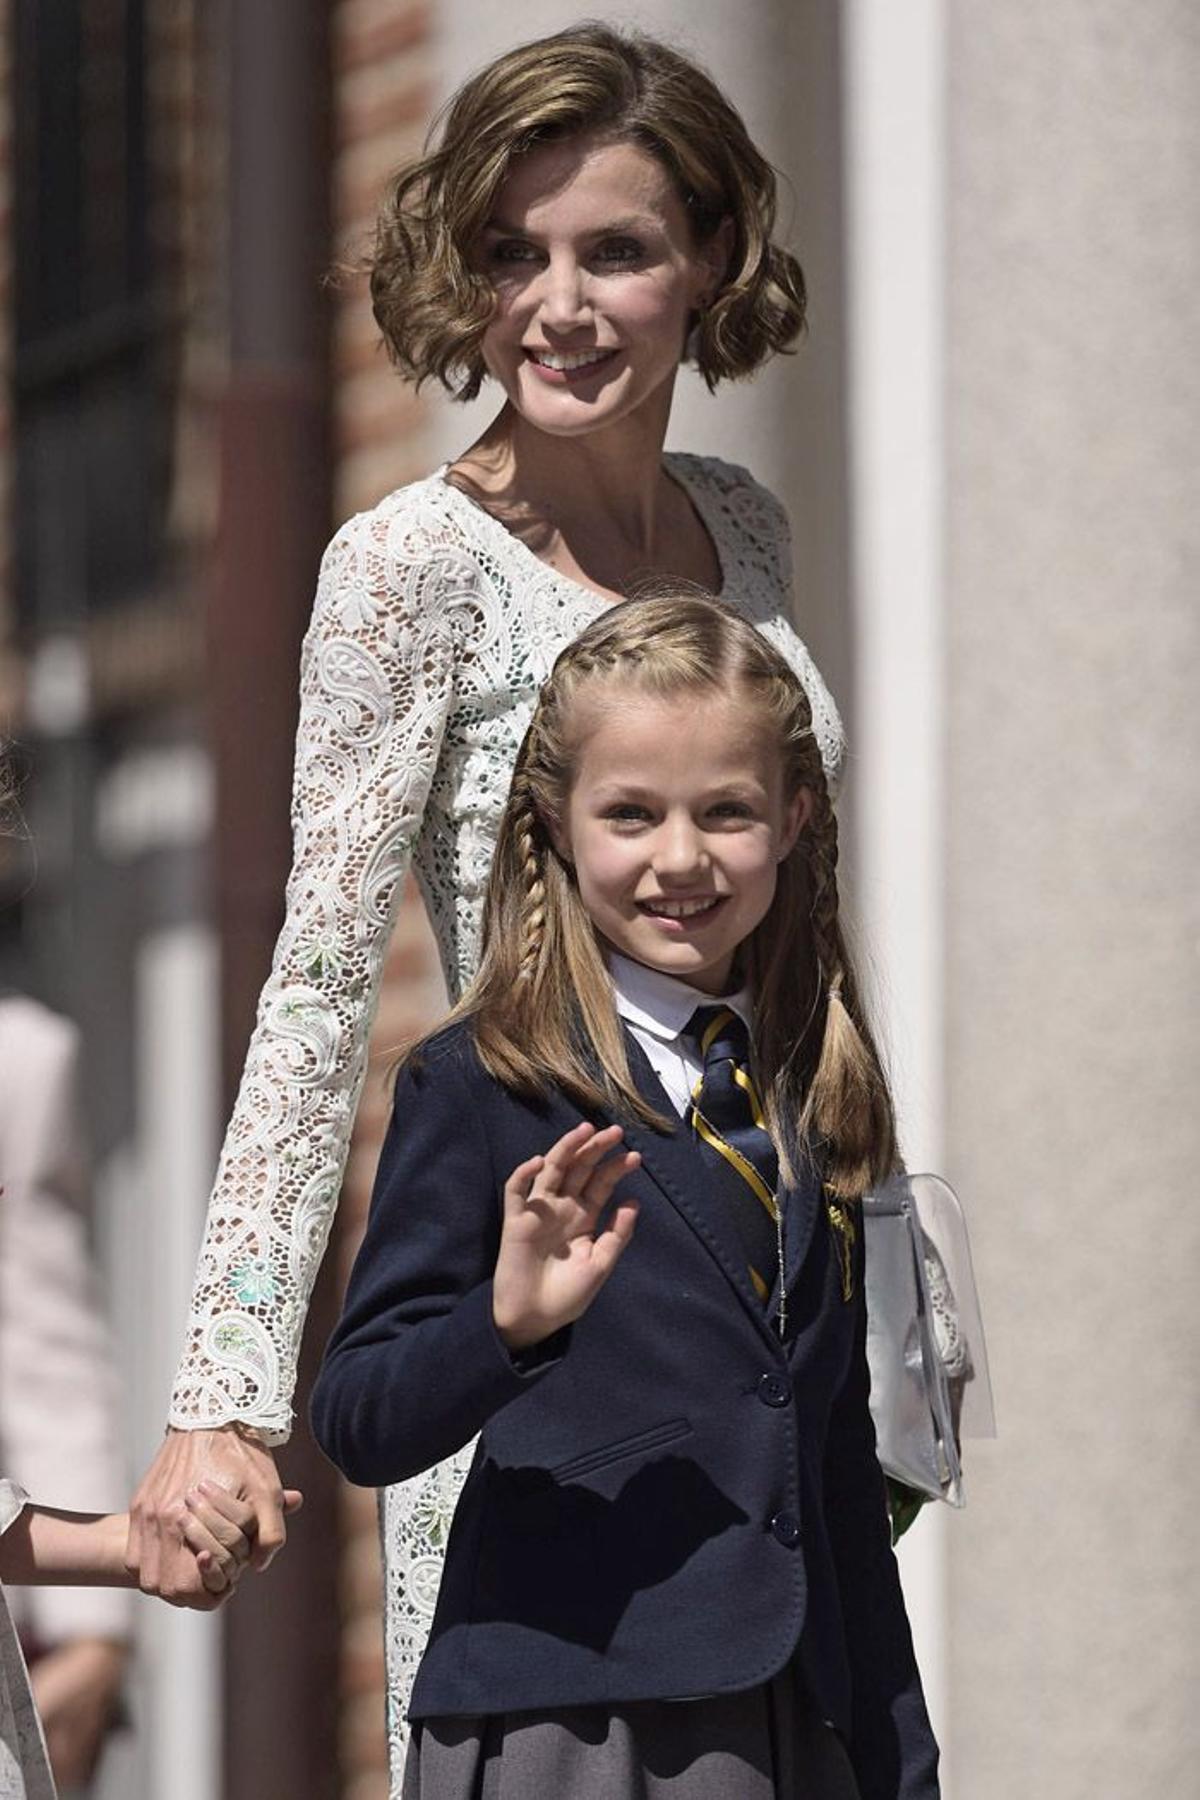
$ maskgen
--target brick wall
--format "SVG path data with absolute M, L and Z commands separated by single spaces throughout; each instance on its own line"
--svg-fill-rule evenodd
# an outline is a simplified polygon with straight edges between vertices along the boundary
M 336 254 L 348 272 L 366 252 L 380 195 L 392 170 L 418 152 L 430 119 L 431 9 L 389 0 L 340 0 L 333 10 L 335 106 L 333 189 Z M 339 520 L 370 506 L 392 488 L 427 472 L 429 459 L 421 404 L 390 368 L 372 318 L 365 274 L 345 274 L 338 286 L 334 320 L 335 513 Z M 381 1590 L 375 1498 L 371 1492 L 343 1487 L 341 1764 L 344 1800 L 386 1800 Z M 344 1280 L 360 1238 L 389 1104 L 387 1070 L 398 1045 L 417 1034 L 444 1006 L 443 987 L 423 909 L 410 886 L 394 937 L 372 1043 L 370 1070 L 352 1141 L 335 1251 Z

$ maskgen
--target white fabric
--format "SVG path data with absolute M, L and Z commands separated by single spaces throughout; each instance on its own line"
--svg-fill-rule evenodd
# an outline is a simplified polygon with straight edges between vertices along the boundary
M 3 1587 L 0 1583 L 0 1800 L 54 1800 L 55 1790 L 24 1660 Z M 0 1478 L 0 1536 L 6 1531 L 27 1504 L 27 1494 L 10 1480 Z
M 387 945 L 410 857 L 422 890 L 452 996 L 477 966 L 483 889 L 515 758 L 536 698 L 558 652 L 609 603 L 601 595 L 561 576 L 439 473 L 392 494 L 340 530 L 325 555 L 303 656 L 293 811 L 295 854 L 282 929 L 211 1197 L 170 1423 L 184 1429 L 244 1420 L 278 1442 L 287 1437 L 300 1333 L 338 1195 Z M 722 592 L 783 651 L 805 684 L 827 773 L 836 782 L 844 749 L 836 706 L 791 624 L 790 543 L 783 509 L 745 471 L 715 459 L 672 454 L 664 467 L 688 494 L 711 536 L 722 570 Z M 452 1462 L 385 1495 L 390 1728 L 394 1769 L 401 1767 L 402 1711 L 431 1619 L 451 1514 L 471 1453 L 467 1449 Z
M 126 1504 L 129 1478 L 121 1448 L 120 1398 L 110 1336 L 100 1303 L 89 1243 L 89 1194 L 78 1097 L 79 1032 L 73 1024 L 32 999 L 12 994 L 0 999 L 0 1277 L 0 1463 L 45 1505 L 85 1511 L 117 1510 Z M 28 1638 L 47 1648 L 81 1637 L 127 1638 L 133 1634 L 133 1596 L 123 1590 L 63 1586 L 10 1591 L 11 1612 Z
M 646 1055 L 675 1110 L 684 1117 L 703 1066 L 693 1044 L 681 1036 L 697 1007 L 719 1005 L 731 1008 L 752 1029 L 752 1000 L 746 987 L 729 996 L 709 996 L 670 976 L 612 952 L 607 959 L 613 983 L 618 1011 Z

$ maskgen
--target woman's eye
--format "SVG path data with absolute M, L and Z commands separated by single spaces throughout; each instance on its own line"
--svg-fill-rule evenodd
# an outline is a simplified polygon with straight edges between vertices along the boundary
M 538 258 L 539 253 L 534 245 L 526 241 L 517 239 L 503 239 L 492 242 L 488 247 L 488 260 L 494 264 L 505 265 L 522 264 L 534 261 Z
M 601 266 L 614 267 L 629 267 L 643 261 L 645 253 L 642 244 L 637 240 L 625 238 L 606 239 L 596 248 L 595 259 Z
M 644 822 L 649 816 L 646 808 L 633 803 L 619 803 L 608 808 L 606 815 L 609 821 L 618 824 L 636 824 Z
M 744 820 L 752 817 L 752 810 L 747 803 L 739 801 L 729 801 L 720 803 L 710 809 L 710 815 L 720 822 L 726 822 Z

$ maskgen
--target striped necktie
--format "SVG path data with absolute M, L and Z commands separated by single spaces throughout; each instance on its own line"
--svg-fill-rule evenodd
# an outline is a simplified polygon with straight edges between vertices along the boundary
M 776 1195 L 778 1160 L 749 1070 L 749 1038 L 745 1022 L 728 1006 L 698 1007 L 680 1036 L 695 1050 L 704 1068 L 694 1087 L 687 1122 L 693 1127 L 701 1153 L 732 1209 L 756 1291 L 765 1305 L 774 1283 L 780 1260 Z

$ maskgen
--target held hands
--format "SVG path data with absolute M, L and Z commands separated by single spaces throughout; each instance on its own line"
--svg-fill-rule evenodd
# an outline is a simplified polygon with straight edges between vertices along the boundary
M 247 1560 L 257 1571 L 265 1569 L 286 1540 L 285 1516 L 299 1509 L 300 1494 L 282 1489 L 271 1452 L 230 1425 L 215 1430 L 169 1431 L 133 1499 L 124 1565 L 142 1591 L 181 1606 L 209 1611 L 222 1603 Z M 236 1543 L 229 1540 L 228 1527 L 233 1527 Z
M 180 1521 L 183 1539 L 192 1552 L 206 1593 L 220 1600 L 229 1595 L 255 1550 L 255 1509 L 249 1502 L 240 1499 L 211 1479 L 206 1479 L 183 1496 L 188 1517 Z M 297 1490 L 284 1490 L 282 1498 L 284 1515 L 295 1513 L 302 1504 L 302 1497 Z
M 547 1154 L 529 1159 L 513 1171 L 504 1189 L 504 1219 L 493 1287 L 493 1314 L 499 1334 L 509 1351 L 520 1351 L 546 1339 L 584 1314 L 632 1238 L 637 1212 L 636 1202 L 624 1199 L 616 1207 L 610 1225 L 597 1235 L 597 1224 L 619 1181 L 639 1165 L 639 1153 L 612 1154 L 623 1137 L 619 1125 L 600 1130 L 585 1122 L 562 1136 Z

